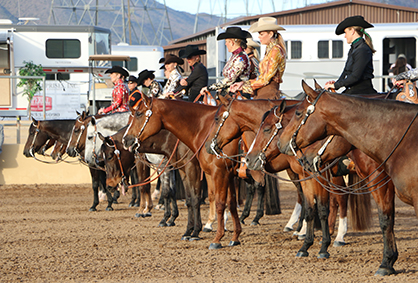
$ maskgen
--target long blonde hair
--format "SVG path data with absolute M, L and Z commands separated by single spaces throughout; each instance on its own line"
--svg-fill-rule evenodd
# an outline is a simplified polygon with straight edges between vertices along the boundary
M 285 42 L 283 38 L 280 33 L 276 31 L 272 31 L 273 33 L 273 37 L 271 38 L 274 38 L 278 40 L 278 44 L 283 50 L 286 56 L 286 51 Z
M 376 51 L 373 46 L 372 40 L 369 34 L 365 31 L 363 27 L 357 26 L 353 26 L 352 28 L 361 36 L 359 37 L 363 37 L 365 34 L 364 39 L 366 43 L 370 48 L 372 51 L 372 53 L 375 53 Z

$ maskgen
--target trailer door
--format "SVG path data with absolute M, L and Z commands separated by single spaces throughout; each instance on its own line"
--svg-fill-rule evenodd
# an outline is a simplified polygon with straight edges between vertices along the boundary
M 10 75 L 10 46 L 8 43 L 8 32 L 3 30 L 0 34 L 0 106 L 11 106 L 11 98 L 10 79 L 5 78 Z

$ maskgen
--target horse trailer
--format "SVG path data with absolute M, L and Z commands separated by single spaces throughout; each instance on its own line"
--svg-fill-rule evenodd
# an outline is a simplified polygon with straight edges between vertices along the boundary
M 284 25 L 285 31 L 280 31 L 285 41 L 287 50 L 286 67 L 283 77 L 283 82 L 279 88 L 289 97 L 294 97 L 302 92 L 301 83 L 302 79 L 312 80 L 314 77 L 322 86 L 329 80 L 338 78 L 343 71 L 350 46 L 342 35 L 336 36 L 335 31 L 336 25 Z M 402 53 L 406 55 L 407 61 L 413 68 L 417 67 L 417 49 L 418 29 L 416 23 L 386 23 L 384 24 L 374 24 L 374 28 L 367 29 L 367 33 L 371 36 L 376 51 L 373 56 L 374 74 L 373 85 L 378 92 L 387 92 L 387 75 L 391 64 L 395 62 L 398 55 Z M 208 69 L 212 70 L 212 74 L 219 76 L 226 61 L 230 54 L 227 50 L 223 41 L 216 41 L 217 34 L 225 31 L 225 29 L 217 28 L 216 35 L 208 38 L 207 42 L 208 58 Z M 262 58 L 265 51 L 265 45 L 258 49 Z M 253 33 L 253 39 L 258 42 L 258 33 Z M 248 30 L 249 26 L 241 26 L 241 28 Z

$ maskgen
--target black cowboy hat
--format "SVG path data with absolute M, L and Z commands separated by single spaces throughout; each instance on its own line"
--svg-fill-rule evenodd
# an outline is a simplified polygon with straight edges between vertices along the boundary
M 188 58 L 192 56 L 198 55 L 202 55 L 206 54 L 206 51 L 204 50 L 200 50 L 197 45 L 188 45 L 184 48 L 186 49 L 181 49 L 179 52 L 179 57 L 182 58 Z
M 345 19 L 337 26 L 335 31 L 336 35 L 340 35 L 344 33 L 344 30 L 348 27 L 359 26 L 365 29 L 368 28 L 375 27 L 369 23 L 366 21 L 365 21 L 363 16 L 358 15 L 356 16 L 348 17 Z
M 116 65 L 117 66 L 112 66 L 112 68 L 105 71 L 105 73 L 117 73 L 121 74 L 124 78 L 127 78 L 129 75 L 129 71 L 124 67 Z
M 182 65 L 184 64 L 184 60 L 173 54 L 167 54 L 165 58 L 161 58 L 159 61 L 159 63 L 164 63 L 164 65 L 160 67 L 160 69 L 164 69 L 165 67 L 165 65 L 172 63 L 177 63 L 178 65 Z
M 131 75 L 130 75 L 127 80 L 129 82 L 133 82 L 138 83 L 138 80 L 135 76 Z
M 150 77 L 152 76 L 155 71 L 152 70 L 152 71 L 146 69 L 142 71 L 138 74 L 138 81 L 137 79 L 138 85 L 142 85 L 144 81 Z
M 250 33 L 241 29 L 242 28 L 236 27 L 228 27 L 224 33 L 220 33 L 217 37 L 217 40 L 228 39 L 228 38 L 235 39 L 240 39 L 244 41 L 246 40 L 246 38 L 252 37 Z

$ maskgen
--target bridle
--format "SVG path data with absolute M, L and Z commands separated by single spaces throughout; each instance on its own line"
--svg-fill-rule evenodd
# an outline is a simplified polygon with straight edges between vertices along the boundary
M 132 149 L 139 148 L 140 146 L 139 138 L 143 132 L 149 120 L 153 113 L 151 109 L 152 105 L 152 101 L 151 104 L 149 108 L 145 113 L 145 118 L 146 116 L 144 123 L 141 128 L 141 130 L 140 130 L 135 138 L 135 142 L 131 145 Z M 126 136 L 133 123 L 133 119 L 136 119 L 131 111 L 130 117 L 131 115 L 132 119 L 130 123 L 123 136 L 123 140 Z M 148 104 L 147 106 L 145 99 L 141 99 L 141 100 L 137 102 L 143 101 L 144 105 L 148 108 Z
M 80 118 L 77 118 L 77 121 L 82 124 L 80 127 L 80 132 L 78 136 L 74 147 L 74 151 L 75 151 L 77 155 L 80 155 L 80 152 L 78 150 L 78 145 L 80 141 L 81 137 L 82 136 L 84 131 L 86 128 L 83 121 L 80 120 Z M 75 126 L 76 128 L 75 124 L 72 131 L 71 140 L 72 139 L 72 137 L 75 133 Z M 69 143 L 71 143 L 71 141 L 70 139 Z
M 223 112 L 221 122 L 220 122 L 217 130 L 210 144 L 210 148 L 215 155 L 218 159 L 222 158 L 226 158 L 228 157 L 219 147 L 217 143 L 217 138 L 220 132 L 220 131 L 230 114 L 230 110 L 232 106 L 232 104 L 235 99 L 234 97 L 230 102 L 228 106 L 227 105 L 227 110 Z M 219 149 L 219 153 L 218 151 Z
M 108 137 L 112 140 L 113 144 L 113 146 L 108 146 L 115 148 L 114 153 L 116 156 L 118 160 L 118 162 L 120 169 L 122 177 L 121 183 L 122 182 L 124 185 L 126 181 L 126 176 L 125 176 L 123 167 L 120 156 L 120 152 L 117 147 L 116 143 L 113 137 L 111 136 Z
M 29 152 L 32 157 L 35 157 L 34 147 L 37 136 L 40 131 L 40 130 L 37 125 L 35 125 L 32 121 L 32 125 L 34 125 L 35 129 L 35 133 L 33 138 L 32 143 L 30 147 Z

